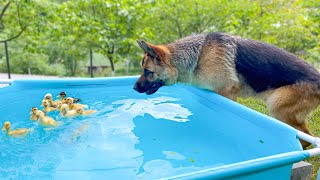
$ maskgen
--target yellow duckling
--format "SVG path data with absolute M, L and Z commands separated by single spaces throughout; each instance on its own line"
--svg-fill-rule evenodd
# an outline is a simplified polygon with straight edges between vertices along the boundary
M 66 92 L 60 92 L 58 96 L 57 97 L 57 98 L 61 98 L 60 102 L 61 100 L 62 102 L 63 103 L 67 103 L 66 97 L 66 95 L 67 97 Z M 73 97 L 73 103 L 76 103 L 82 101 L 80 99 L 76 98 Z
M 76 108 L 76 111 L 77 115 L 82 116 L 84 116 L 92 114 L 98 112 L 95 110 L 90 110 L 92 109 L 88 110 L 84 110 L 83 108 Z
M 57 101 L 57 105 L 56 110 L 60 111 L 61 109 L 62 104 L 63 105 L 62 101 L 58 102 Z
M 52 94 L 48 93 L 44 96 L 44 99 L 42 100 L 48 100 L 50 104 L 50 106 L 56 108 L 57 106 L 57 102 L 54 102 L 52 98 Z
M 67 117 L 76 116 L 77 114 L 78 113 L 74 110 L 69 110 L 69 106 L 67 104 L 63 104 L 60 109 L 60 112 L 61 116 Z
M 79 103 L 75 104 L 74 101 L 74 99 L 70 97 L 69 96 L 66 100 L 69 108 L 70 109 L 72 110 L 78 108 L 88 108 L 88 106 L 83 104 L 77 104 Z
M 39 124 L 43 126 L 51 126 L 55 127 L 55 126 L 59 125 L 55 120 L 50 117 L 46 116 L 44 112 L 40 110 L 39 109 L 36 113 L 36 114 L 39 118 Z
M 59 101 L 62 103 L 67 103 L 66 98 L 66 92 L 60 92 L 58 96 L 57 97 L 57 98 L 61 98 Z
M 47 113 L 53 111 L 57 109 L 52 107 L 51 108 L 49 101 L 47 100 L 43 100 L 42 102 L 42 106 L 44 106 L 44 107 L 43 111 Z M 58 104 L 57 102 L 57 106 L 58 108 Z M 61 103 L 60 101 L 59 103 Z
M 25 136 L 29 131 L 30 133 L 31 129 L 22 128 L 14 130 L 11 131 L 10 127 L 11 123 L 8 121 L 7 120 L 4 124 L 4 125 L 2 129 L 3 131 L 6 130 L 6 134 L 14 137 L 23 136 Z
M 38 110 L 38 108 L 36 107 L 32 107 L 31 110 L 30 115 L 31 113 L 30 120 L 36 121 L 40 118 L 36 115 L 36 113 Z

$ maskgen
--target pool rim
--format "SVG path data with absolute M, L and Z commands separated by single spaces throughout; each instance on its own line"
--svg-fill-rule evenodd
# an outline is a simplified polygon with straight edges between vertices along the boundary
M 221 166 L 192 172 L 164 178 L 160 179 L 164 179 L 205 178 L 225 178 L 242 175 L 252 171 L 253 168 L 255 171 L 261 171 L 282 166 L 291 164 L 315 156 L 320 155 L 320 138 L 311 136 L 290 126 L 290 128 L 294 129 L 296 133 L 296 137 L 304 140 L 313 144 L 315 147 L 307 150 L 293 151 L 244 161 Z M 66 86 L 95 86 L 99 85 L 108 86 L 116 86 L 125 82 L 133 84 L 138 77 L 139 76 L 124 76 L 120 77 L 114 77 L 92 78 L 68 78 L 46 79 L 28 79 L 6 80 L 0 80 L 0 84 L 9 84 L 10 86 L 2 87 L 0 91 L 9 91 L 13 88 L 23 89 L 26 88 L 35 88 L 34 83 L 38 83 L 36 88 L 42 88 L 54 85 L 59 86 L 63 85 Z M 198 95 L 201 92 L 206 91 L 212 94 L 215 94 L 216 98 L 224 103 L 231 104 L 236 103 L 238 106 L 239 104 L 224 97 L 216 94 L 209 91 L 186 85 L 187 89 Z M 260 113 L 242 105 L 240 109 L 244 108 L 261 116 L 266 116 L 266 115 Z M 282 125 L 289 126 L 277 120 L 275 122 Z M 274 118 L 267 116 L 269 119 L 274 119 Z

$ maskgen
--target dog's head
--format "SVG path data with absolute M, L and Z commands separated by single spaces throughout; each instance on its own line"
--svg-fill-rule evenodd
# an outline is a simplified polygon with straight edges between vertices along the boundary
M 170 53 L 169 49 L 164 46 L 156 46 L 151 44 L 144 41 L 137 41 L 139 45 L 144 51 L 144 56 L 142 62 L 142 67 L 143 71 L 140 77 L 135 84 L 133 89 L 140 93 L 145 93 L 148 95 L 155 93 L 160 87 L 165 86 L 171 85 L 175 83 L 177 79 L 177 72 L 170 60 Z

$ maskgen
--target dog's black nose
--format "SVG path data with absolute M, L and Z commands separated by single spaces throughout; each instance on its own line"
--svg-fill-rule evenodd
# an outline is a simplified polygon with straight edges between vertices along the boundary
M 136 83 L 133 88 L 135 91 L 139 92 L 138 89 L 139 89 L 137 83 Z
M 140 93 L 144 93 L 145 92 L 143 86 L 142 88 L 141 83 L 136 83 L 133 88 L 134 90 Z

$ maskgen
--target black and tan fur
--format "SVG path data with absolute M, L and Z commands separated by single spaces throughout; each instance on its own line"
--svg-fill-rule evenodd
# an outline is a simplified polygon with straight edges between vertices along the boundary
M 165 45 L 155 45 L 142 41 L 138 41 L 138 43 L 145 53 L 142 61 L 143 73 L 135 84 L 134 89 L 140 93 L 153 94 L 163 85 L 167 86 L 178 82 L 187 83 L 202 88 L 208 89 L 213 91 L 232 100 L 236 100 L 237 97 L 256 97 L 264 100 L 271 115 L 276 118 L 306 133 L 311 134 L 307 127 L 306 122 L 307 116 L 320 104 L 320 75 L 318 71 L 304 61 L 292 54 L 272 45 L 265 43 L 248 39 L 237 37 L 222 33 L 209 33 L 190 36 Z M 302 141 L 303 148 L 308 147 L 309 143 Z

